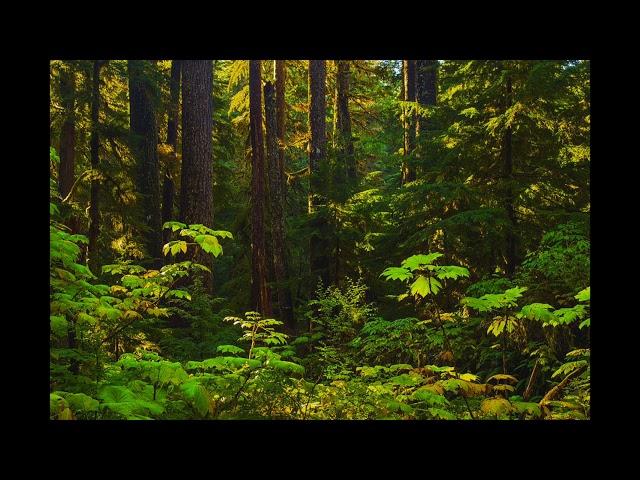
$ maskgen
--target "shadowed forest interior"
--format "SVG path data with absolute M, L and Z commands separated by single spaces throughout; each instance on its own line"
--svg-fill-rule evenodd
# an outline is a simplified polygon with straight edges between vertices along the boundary
M 299 420 L 582 420 L 590 418 L 590 62 L 584 60 L 50 60 L 50 420 L 254 419 Z

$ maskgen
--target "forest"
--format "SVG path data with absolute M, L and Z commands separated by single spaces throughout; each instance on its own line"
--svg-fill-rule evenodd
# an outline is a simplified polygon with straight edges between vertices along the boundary
M 590 64 L 589 60 L 65 60 L 49 60 L 49 202 L 50 420 L 590 420 Z

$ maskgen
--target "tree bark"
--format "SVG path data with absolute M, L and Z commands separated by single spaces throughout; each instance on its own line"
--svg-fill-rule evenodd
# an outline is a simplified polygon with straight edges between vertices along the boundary
M 274 271 L 277 288 L 278 307 L 280 316 L 284 322 L 286 330 L 293 332 L 294 326 L 291 293 L 289 284 L 288 267 L 288 261 L 286 251 L 286 238 L 285 234 L 283 177 L 283 173 L 280 168 L 277 132 L 277 109 L 276 94 L 273 83 L 267 82 L 264 88 L 264 92 L 267 156 L 267 167 L 269 174 L 271 218 L 271 225 L 273 256 Z
M 63 68 L 60 73 L 60 93 L 63 107 L 65 111 L 65 119 L 62 127 L 60 139 L 60 160 L 58 180 L 58 187 L 61 197 L 65 198 L 70 192 L 74 183 L 75 149 L 76 136 L 75 125 L 75 73 L 72 66 L 68 65 Z M 77 348 L 75 320 L 69 319 L 67 330 L 67 345 L 69 349 Z M 79 375 L 79 362 L 75 359 L 71 359 L 70 364 L 70 372 L 75 375 Z M 70 227 L 74 233 L 76 232 L 75 218 L 70 218 Z
M 415 168 L 409 160 L 409 156 L 413 153 L 415 146 L 416 118 L 415 111 L 405 106 L 403 115 L 404 137 L 404 160 L 402 166 L 402 184 L 414 181 L 416 177 L 415 172 Z M 403 60 L 404 102 L 416 102 L 416 88 L 415 90 L 416 74 L 416 60 Z
M 263 315 L 271 315 L 272 311 L 270 294 L 267 282 L 267 269 L 264 224 L 265 194 L 264 180 L 265 176 L 264 167 L 264 140 L 263 135 L 262 112 L 261 60 L 249 60 L 249 69 L 250 126 L 251 134 L 252 163 L 251 204 L 251 224 L 252 274 L 251 278 L 252 292 L 252 302 L 255 309 Z
M 58 188 L 61 198 L 64 199 L 72 192 L 75 181 L 75 154 L 76 140 L 75 101 L 76 94 L 75 85 L 75 73 L 73 63 L 69 62 L 62 66 L 60 73 L 60 94 L 64 111 L 64 122 L 61 129 L 59 150 L 60 154 L 60 161 L 58 175 Z M 78 220 L 76 216 L 71 213 L 67 221 L 69 227 L 73 233 L 77 233 L 78 229 Z
M 286 183 L 284 180 L 285 164 L 285 130 L 286 114 L 285 91 L 286 72 L 284 60 L 275 60 L 275 84 L 277 131 L 279 162 L 278 168 L 282 176 L 281 185 L 283 197 L 285 195 Z
M 419 106 L 422 107 L 435 106 L 437 99 L 437 70 L 438 64 L 437 60 L 416 60 L 416 99 Z M 428 137 L 429 121 L 424 115 L 418 115 L 416 125 L 416 156 L 422 159 L 420 163 L 423 168 L 429 166 L 425 164 L 426 158 L 426 141 Z
M 510 124 L 504 131 L 502 146 L 503 168 L 502 174 L 504 185 L 504 207 L 509 223 L 506 234 L 506 274 L 509 278 L 513 278 L 517 261 L 516 254 L 516 237 L 515 233 L 516 225 L 515 208 L 514 210 L 513 175 L 512 140 L 512 129 Z M 511 107 L 512 99 L 512 81 L 510 76 L 507 76 L 505 94 L 505 112 Z
M 130 60 L 128 64 L 129 78 L 130 122 L 131 144 L 137 163 L 136 174 L 136 186 L 141 207 L 144 243 L 148 254 L 151 258 L 150 265 L 154 268 L 160 268 L 162 264 L 162 241 L 161 208 L 159 173 L 159 164 L 157 146 L 158 142 L 157 133 L 156 111 L 154 100 L 156 87 L 152 82 L 152 63 L 148 61 L 136 60 Z
M 337 153 L 338 165 L 338 172 L 345 172 L 347 179 L 352 182 L 356 180 L 356 169 L 353 140 L 352 136 L 350 112 L 348 107 L 350 80 L 350 61 L 346 60 L 336 60 L 337 67 L 337 71 L 334 114 L 334 131 L 333 135 L 335 148 Z
M 177 154 L 179 110 L 181 64 L 180 60 L 172 60 L 171 69 L 170 92 L 170 102 L 168 111 L 167 134 L 167 138 L 166 142 L 173 148 L 173 158 L 176 158 Z M 169 165 L 165 165 L 163 181 L 162 210 L 162 223 L 173 220 L 175 185 Z M 163 230 L 163 243 L 169 242 L 171 238 L 171 230 Z
M 326 91 L 326 62 L 322 60 L 309 60 L 309 123 L 310 127 L 309 158 L 310 187 L 308 205 L 309 213 L 314 216 L 311 223 L 313 229 L 310 240 L 310 268 L 312 277 L 319 277 L 324 285 L 328 285 L 328 259 L 326 253 L 327 232 L 328 226 L 325 212 L 321 211 L 319 207 L 326 207 L 325 185 L 326 181 Z
M 65 117 L 60 136 L 60 160 L 58 180 L 58 189 L 62 198 L 65 198 L 70 192 L 74 182 L 75 154 L 76 133 L 75 120 L 75 73 L 71 65 L 64 65 L 60 72 L 60 93 Z
M 208 227 L 213 227 L 213 210 L 212 107 L 213 68 L 211 60 L 196 60 L 194 61 L 182 61 L 182 154 L 180 209 L 180 221 L 187 224 L 202 224 Z M 212 269 L 213 261 L 210 254 L 198 249 L 192 259 Z M 213 287 L 213 276 L 208 274 L 203 276 L 205 289 L 211 292 Z
M 99 150 L 99 119 L 100 97 L 99 84 L 100 86 L 100 70 L 105 61 L 99 60 L 93 61 L 91 107 L 91 121 L 90 154 L 91 167 L 96 173 L 100 168 Z M 100 185 L 98 178 L 92 178 L 91 182 L 90 191 L 89 224 L 88 247 L 87 262 L 90 269 L 93 273 L 98 273 L 98 250 L 97 245 L 100 225 L 99 207 Z

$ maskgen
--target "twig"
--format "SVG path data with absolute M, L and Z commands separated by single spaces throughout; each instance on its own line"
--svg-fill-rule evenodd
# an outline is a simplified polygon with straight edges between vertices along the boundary
M 539 358 L 537 358 L 532 372 L 529 379 L 527 386 L 523 395 L 523 401 L 527 401 L 531 394 L 532 387 L 539 370 Z

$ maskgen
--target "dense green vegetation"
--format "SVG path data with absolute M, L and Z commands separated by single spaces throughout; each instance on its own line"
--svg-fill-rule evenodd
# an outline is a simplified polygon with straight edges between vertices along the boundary
M 233 419 L 358 420 L 362 419 L 469 420 L 590 419 L 590 66 L 588 61 L 311 60 L 243 61 L 53 60 L 50 65 L 50 418 L 54 420 L 151 419 Z

